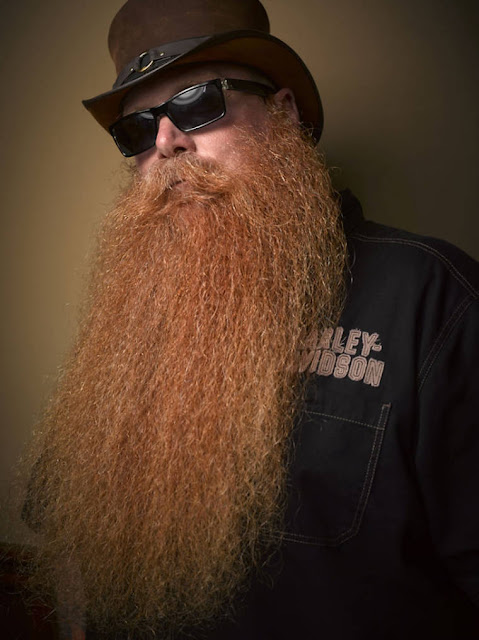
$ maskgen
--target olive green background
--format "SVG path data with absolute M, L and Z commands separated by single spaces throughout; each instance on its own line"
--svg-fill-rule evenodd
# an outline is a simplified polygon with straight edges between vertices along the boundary
M 0 477 L 2 514 L 0 540 L 22 541 L 26 532 L 9 506 L 14 466 L 55 380 L 57 368 L 73 336 L 77 306 L 94 233 L 121 180 L 121 158 L 107 135 L 84 110 L 80 101 L 108 89 L 115 78 L 105 44 L 109 23 L 122 0 L 0 0 L 0 78 L 2 83 L 0 109 L 1 214 L 2 336 Z M 322 146 L 335 170 L 336 184 L 350 186 L 361 199 L 368 218 L 447 239 L 479 258 L 477 209 L 479 153 L 478 2 L 455 0 L 263 0 L 270 15 L 273 33 L 286 41 L 303 57 L 316 79 L 323 99 L 326 117 Z

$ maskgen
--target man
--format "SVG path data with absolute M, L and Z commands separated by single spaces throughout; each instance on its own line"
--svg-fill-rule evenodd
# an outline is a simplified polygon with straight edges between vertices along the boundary
M 110 25 L 109 46 L 119 74 L 113 89 L 84 103 L 100 124 L 109 130 L 122 153 L 136 162 L 131 182 L 104 225 L 79 338 L 35 443 L 39 452 L 25 516 L 44 536 L 39 577 L 54 584 L 74 630 L 88 637 L 307 638 L 475 638 L 479 631 L 479 521 L 476 504 L 478 439 L 473 383 L 478 343 L 478 265 L 448 244 L 366 223 L 352 194 L 333 195 L 327 172 L 314 148 L 322 130 L 322 108 L 314 81 L 298 55 L 270 34 L 267 16 L 259 0 L 188 1 L 128 0 Z

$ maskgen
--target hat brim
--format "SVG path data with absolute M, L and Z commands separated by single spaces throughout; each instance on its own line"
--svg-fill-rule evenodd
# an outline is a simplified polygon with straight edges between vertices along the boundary
M 102 127 L 106 129 L 121 116 L 121 104 L 124 97 L 130 90 L 152 78 L 160 77 L 166 70 L 178 65 L 201 62 L 224 62 L 251 66 L 261 71 L 272 80 L 278 88 L 288 87 L 293 91 L 303 124 L 308 128 L 316 142 L 320 138 L 323 126 L 323 110 L 319 94 L 313 77 L 299 56 L 287 45 L 277 38 L 263 32 L 243 30 L 218 34 L 202 40 L 200 44 L 190 47 L 182 53 L 171 58 L 159 66 L 114 89 L 83 101 L 84 105 Z

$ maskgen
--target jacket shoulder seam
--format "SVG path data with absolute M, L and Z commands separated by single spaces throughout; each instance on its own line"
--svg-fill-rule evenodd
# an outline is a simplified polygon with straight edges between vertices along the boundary
M 425 243 L 415 240 L 408 240 L 399 238 L 373 237 L 358 233 L 354 233 L 350 236 L 363 242 L 381 243 L 385 243 L 405 245 L 417 248 L 432 255 L 441 261 L 456 280 L 476 298 L 479 298 L 479 292 L 473 285 L 458 269 L 450 260 L 439 251 Z

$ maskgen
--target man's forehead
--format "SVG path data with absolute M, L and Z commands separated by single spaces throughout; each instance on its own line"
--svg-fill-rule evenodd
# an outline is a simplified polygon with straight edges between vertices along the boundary
M 157 78 L 153 78 L 150 82 L 134 89 L 125 97 L 123 104 L 123 114 L 157 105 L 167 100 L 180 91 L 188 87 L 214 78 L 229 76 L 240 79 L 251 79 L 253 71 L 240 65 L 218 62 L 179 65 L 172 67 Z

